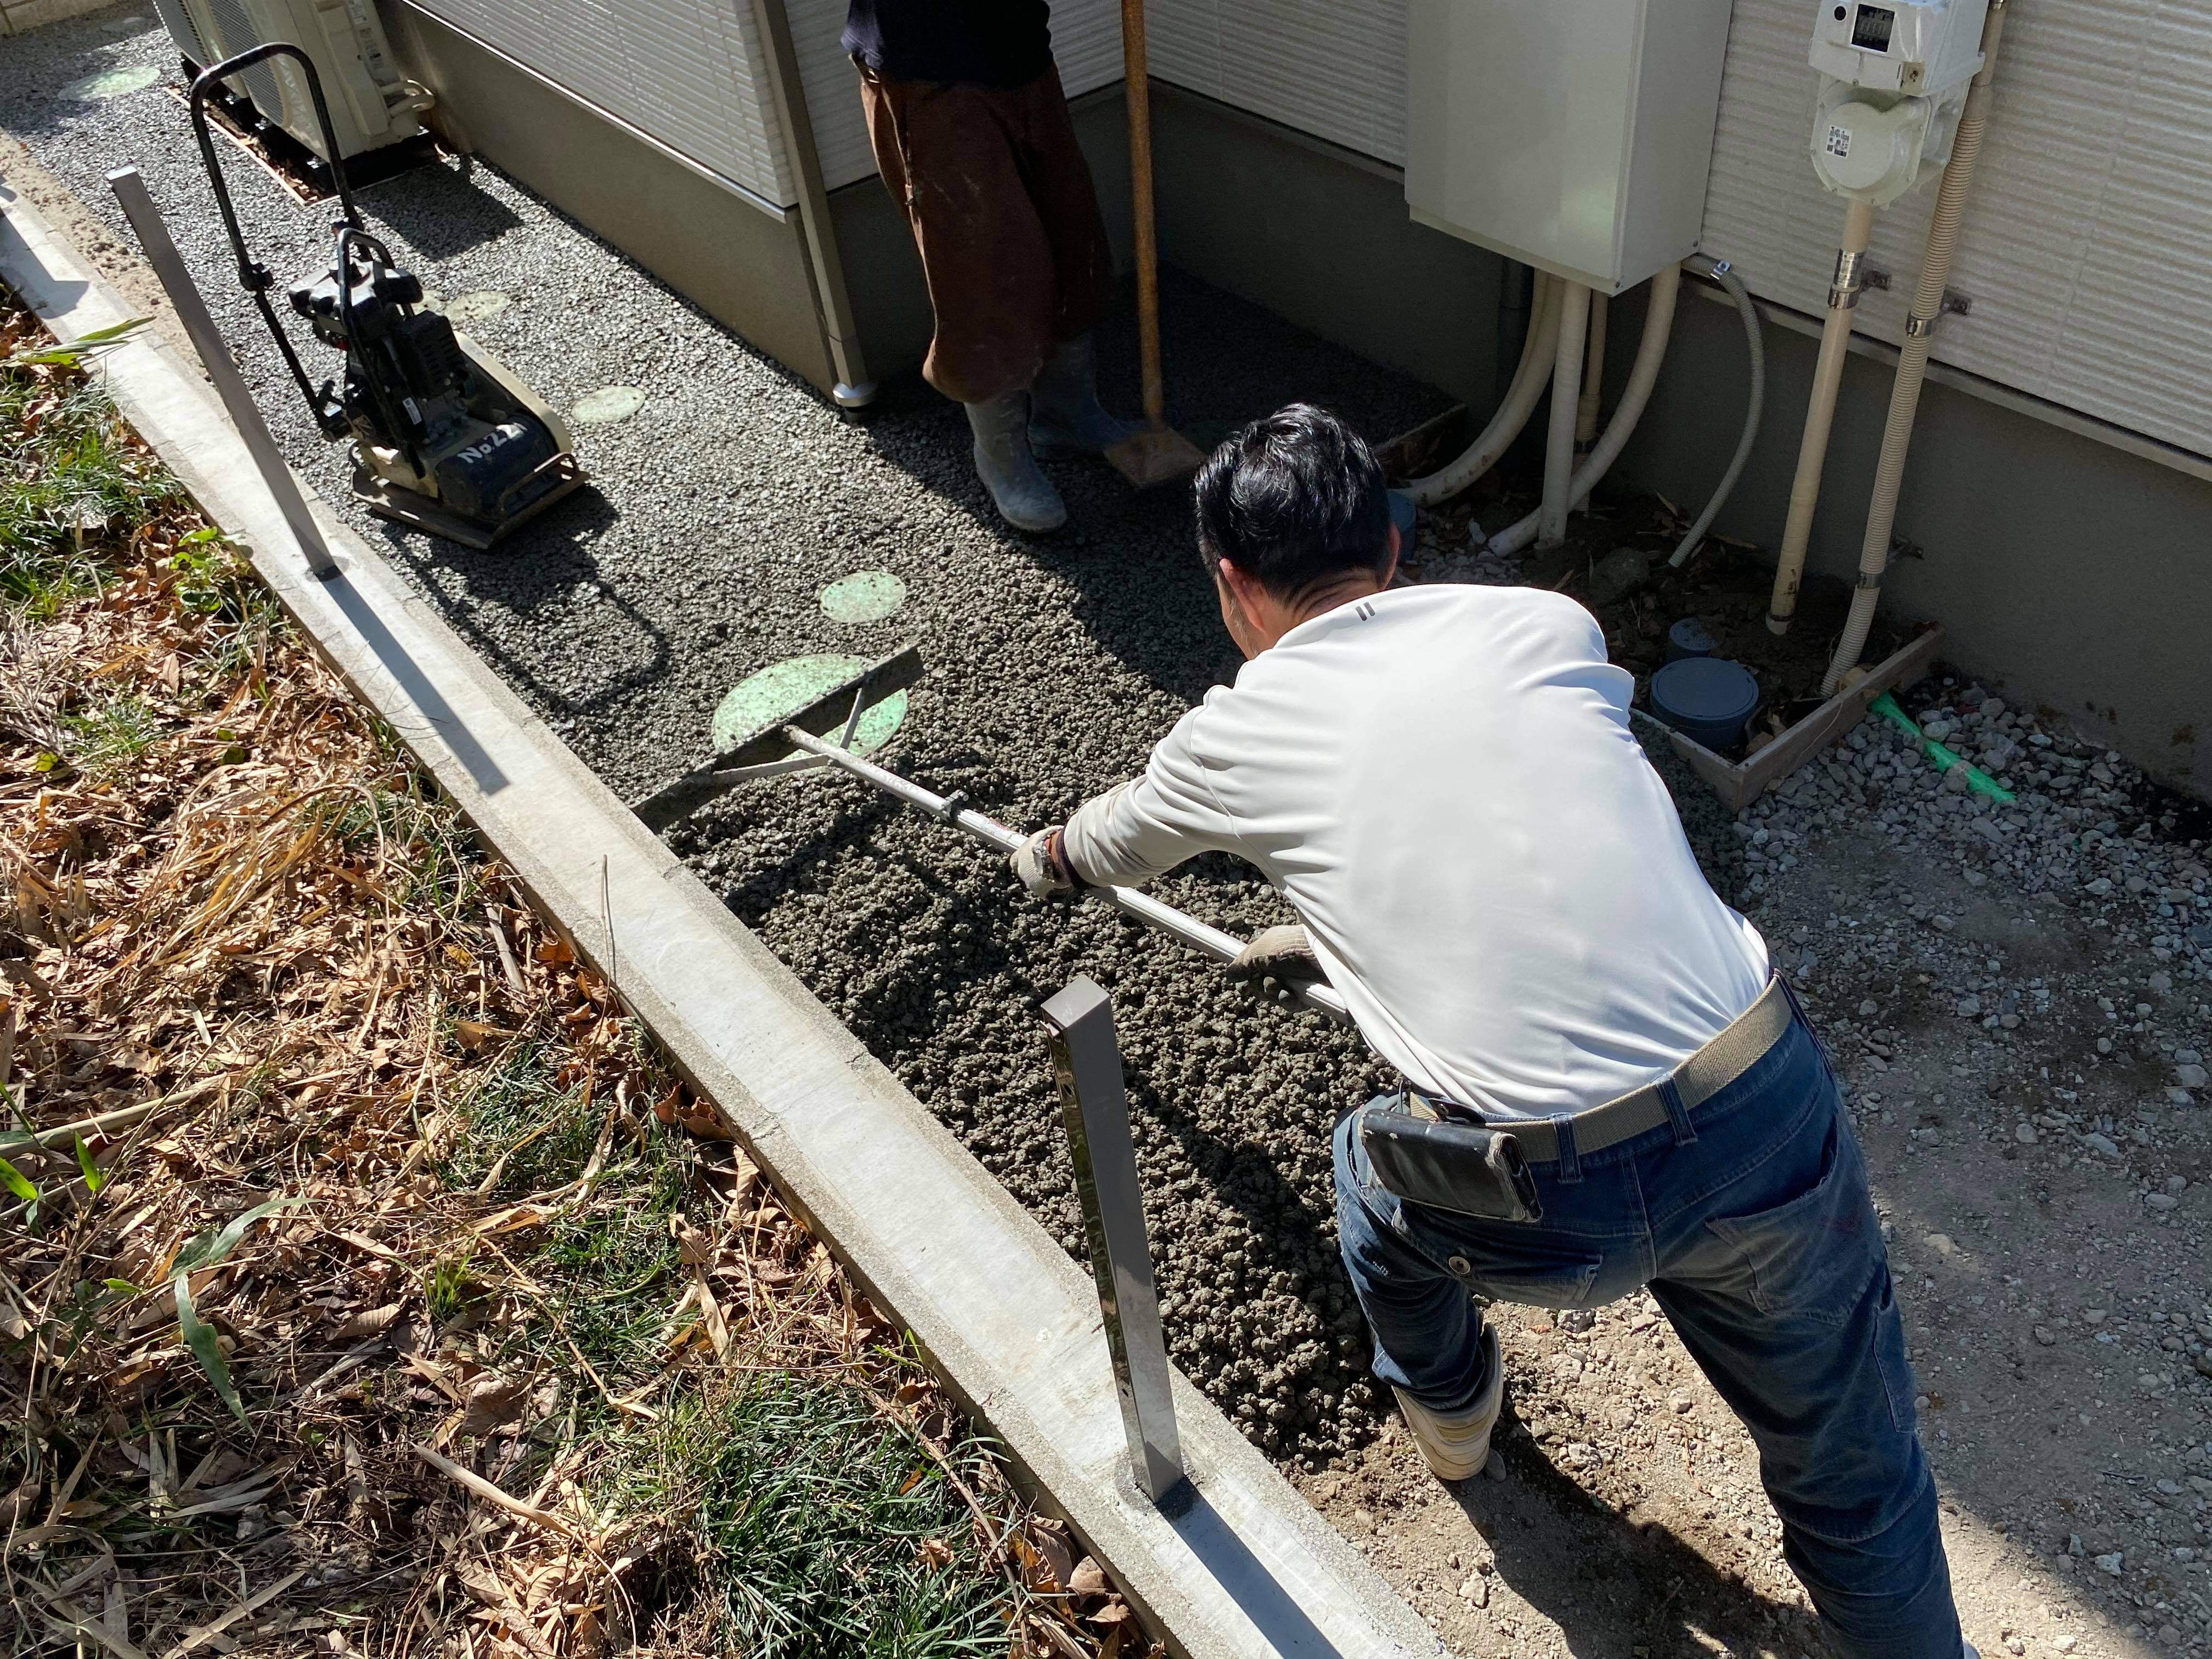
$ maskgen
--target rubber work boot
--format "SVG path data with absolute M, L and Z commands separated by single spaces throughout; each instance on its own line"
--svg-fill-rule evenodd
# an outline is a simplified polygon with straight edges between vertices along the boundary
M 1440 1481 L 1453 1482 L 1468 1480 L 1482 1472 L 1489 1459 L 1492 1431 L 1503 1407 L 1503 1360 L 1494 1333 L 1486 1328 L 1481 1350 L 1490 1382 L 1480 1398 L 1466 1411 L 1448 1417 L 1433 1413 L 1394 1387 L 1400 1408 L 1430 1470 Z
M 1048 457 L 1073 453 L 1097 455 L 1143 429 L 1140 423 L 1115 418 L 1103 407 L 1097 393 L 1092 342 L 1087 334 L 1061 343 L 1047 361 L 1034 383 L 1029 436 L 1035 453 Z
M 1030 393 L 1018 392 L 963 405 L 975 435 L 974 455 L 975 467 L 1001 516 L 1013 527 L 1030 533 L 1054 531 L 1065 524 L 1067 514 L 1060 495 L 1036 464 L 1028 437 Z

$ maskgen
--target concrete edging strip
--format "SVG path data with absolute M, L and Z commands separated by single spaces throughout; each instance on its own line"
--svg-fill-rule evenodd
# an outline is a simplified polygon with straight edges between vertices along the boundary
M 319 652 L 396 731 L 586 956 L 599 966 L 871 1297 L 915 1334 L 939 1371 L 1180 1655 L 1330 1659 L 1441 1652 L 1425 1624 L 1179 1373 L 1173 1389 L 1196 1500 L 1170 1521 L 1135 1492 L 1094 1288 L 1088 1276 L 957 1141 L 349 528 L 308 496 L 341 569 L 326 582 L 309 578 L 278 510 L 210 391 L 168 341 L 147 331 L 100 356 L 100 369 L 119 408 L 224 530 L 250 550 L 256 568 Z M 0 274 L 65 343 L 132 315 L 114 289 L 15 192 L 0 188 Z

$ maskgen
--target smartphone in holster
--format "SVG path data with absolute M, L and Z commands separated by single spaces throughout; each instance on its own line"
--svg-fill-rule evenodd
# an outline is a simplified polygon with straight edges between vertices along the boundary
M 1532 1172 L 1512 1135 L 1464 1121 L 1422 1119 L 1401 1109 L 1366 1110 L 1359 1125 L 1361 1142 L 1379 1185 L 1401 1200 L 1476 1218 L 1530 1223 L 1540 1219 L 1541 1208 Z

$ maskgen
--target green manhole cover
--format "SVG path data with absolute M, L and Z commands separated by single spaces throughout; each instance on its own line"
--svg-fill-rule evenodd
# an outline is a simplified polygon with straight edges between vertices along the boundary
M 777 725 L 869 666 L 871 659 L 845 654 L 817 654 L 784 659 L 744 679 L 726 696 L 713 716 L 712 742 L 720 751 L 766 728 Z M 907 693 L 901 691 L 869 708 L 863 715 L 852 745 L 855 752 L 869 753 L 887 742 L 902 723 L 907 703 Z
M 620 422 L 634 416 L 646 401 L 646 393 L 641 388 L 612 385 L 595 391 L 580 398 L 570 411 L 573 418 L 586 425 Z
M 149 64 L 109 70 L 77 79 L 63 86 L 58 94 L 61 99 L 82 101 L 101 101 L 136 91 L 154 84 L 161 78 L 161 69 Z
M 441 307 L 450 320 L 459 325 L 488 319 L 505 311 L 512 302 L 509 295 L 495 290 L 474 290 L 457 295 Z
M 866 623 L 889 617 L 902 607 L 908 596 L 903 580 L 891 572 L 878 569 L 857 572 L 832 582 L 822 589 L 818 598 L 823 611 L 834 620 L 848 623 Z

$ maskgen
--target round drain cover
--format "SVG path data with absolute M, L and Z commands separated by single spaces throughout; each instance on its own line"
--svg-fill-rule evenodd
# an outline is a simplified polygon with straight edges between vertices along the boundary
M 725 749 L 786 720 L 869 666 L 871 658 L 835 653 L 803 656 L 773 663 L 739 683 L 723 699 L 713 716 L 712 739 L 717 750 Z M 908 695 L 902 690 L 871 707 L 863 715 L 851 747 L 857 753 L 871 752 L 889 740 L 902 721 Z
M 824 612 L 834 620 L 848 623 L 865 623 L 889 617 L 902 607 L 908 596 L 905 585 L 896 574 L 884 569 L 859 571 L 832 582 L 821 590 L 818 599 Z
M 161 69 L 149 64 L 107 70 L 72 81 L 59 89 L 58 96 L 64 100 L 102 101 L 149 87 L 161 79 Z
M 510 295 L 496 290 L 474 290 L 458 295 L 441 307 L 445 313 L 453 323 L 465 324 L 489 319 L 507 309 L 512 302 Z
M 611 386 L 596 390 L 580 399 L 571 410 L 572 418 L 584 424 L 605 424 L 623 422 L 634 416 L 647 400 L 644 390 L 633 386 Z

